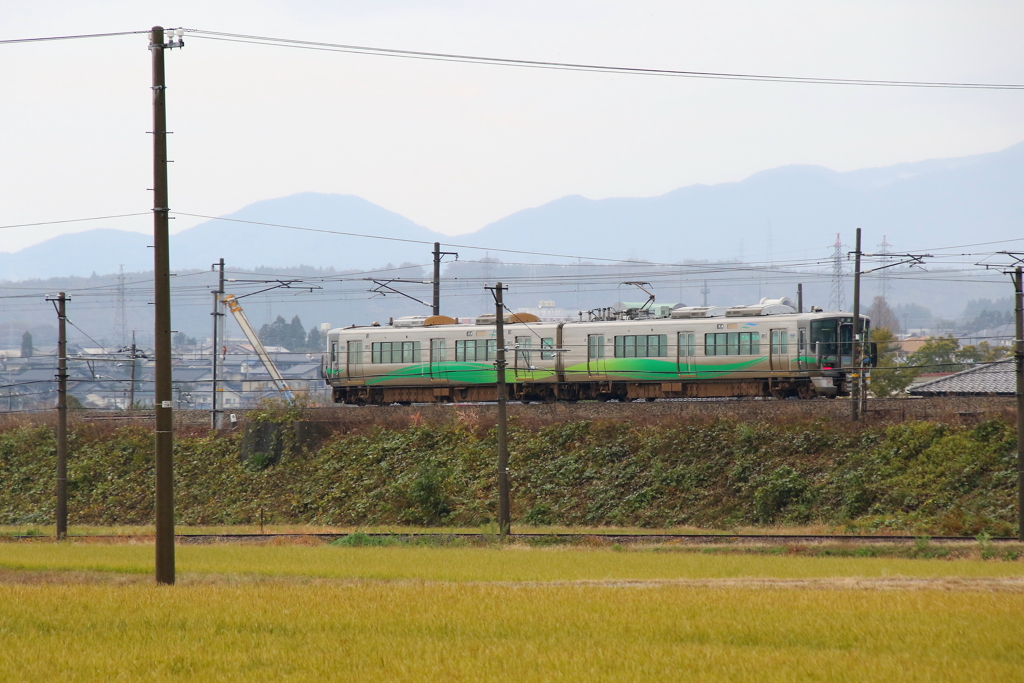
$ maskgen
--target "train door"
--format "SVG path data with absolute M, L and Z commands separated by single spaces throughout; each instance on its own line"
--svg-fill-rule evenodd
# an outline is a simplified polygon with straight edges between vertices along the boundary
M 337 341 L 332 341 L 330 345 L 330 350 L 328 358 L 328 367 L 330 371 L 330 375 L 333 377 L 337 375 L 340 371 L 339 344 Z
M 588 374 L 591 376 L 604 376 L 606 371 L 605 360 L 605 343 L 603 334 L 592 334 L 588 336 Z
M 430 367 L 429 369 L 431 378 L 437 380 L 447 380 L 447 347 L 445 338 L 434 338 L 430 340 L 429 363 Z
M 530 378 L 532 337 L 528 336 L 515 336 L 515 345 L 516 347 L 514 365 L 514 373 L 517 379 L 522 377 L 525 378 Z
M 357 382 L 364 383 L 365 379 L 363 375 L 362 366 L 363 356 L 362 341 L 347 341 L 346 358 L 346 373 L 348 382 Z
M 695 356 L 696 346 L 696 336 L 694 332 L 690 331 L 678 332 L 678 358 L 677 358 L 679 374 L 691 374 L 696 372 Z
M 797 359 L 798 369 L 801 371 L 809 370 L 810 364 L 807 335 L 807 328 L 801 327 L 798 331 L 798 338 Z
M 784 329 L 772 329 L 770 332 L 770 365 L 772 371 L 790 371 L 789 356 L 788 331 Z

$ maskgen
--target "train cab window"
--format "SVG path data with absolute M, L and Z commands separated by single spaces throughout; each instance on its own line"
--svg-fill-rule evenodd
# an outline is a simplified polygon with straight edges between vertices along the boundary
M 371 348 L 371 362 L 376 364 L 399 363 L 413 363 L 420 362 L 421 352 L 421 341 L 406 341 L 404 342 L 373 342 Z
M 554 338 L 541 338 L 541 360 L 553 360 L 556 354 L 552 351 L 545 351 L 544 349 L 555 349 L 555 342 Z
M 614 337 L 615 347 L 615 357 L 621 358 L 667 357 L 667 335 L 622 335 Z
M 338 342 L 331 342 L 331 360 L 333 364 L 337 364 L 339 360 L 338 355 Z

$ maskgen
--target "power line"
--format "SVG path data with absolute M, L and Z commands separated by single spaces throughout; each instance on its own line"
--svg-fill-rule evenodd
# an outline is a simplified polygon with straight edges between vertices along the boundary
M 511 67 L 665 77 L 786 83 L 817 85 L 851 85 L 855 86 L 1008 90 L 1024 90 L 1024 84 L 1010 84 L 955 82 L 906 81 L 873 79 L 854 79 L 823 77 L 808 77 L 744 73 L 712 72 L 648 68 L 518 59 L 383 48 L 309 41 L 192 29 L 185 29 L 194 37 L 206 39 L 281 47 L 436 61 L 442 61 Z
M 151 215 L 151 212 L 145 212 L 104 216 L 51 221 L 22 224 L 2 225 L 0 229 L 4 229 L 50 225 L 110 219 L 138 216 Z
M 129 31 L 105 33 L 53 36 L 30 38 L 0 40 L 0 45 L 9 44 L 18 44 L 44 42 L 79 39 L 109 37 L 128 35 L 148 34 L 150 30 L 143 30 L 141 31 Z

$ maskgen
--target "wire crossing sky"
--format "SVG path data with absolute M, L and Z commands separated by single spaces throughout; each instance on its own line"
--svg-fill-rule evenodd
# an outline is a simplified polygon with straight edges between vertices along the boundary
M 0 75 L 6 83 L 0 118 L 4 131 L 0 226 L 8 226 L 0 249 L 12 252 L 62 233 L 102 227 L 148 232 L 148 215 L 128 216 L 149 204 L 148 26 L 188 27 L 184 48 L 168 56 L 172 203 L 194 214 L 222 216 L 259 200 L 309 191 L 355 195 L 446 235 L 466 234 L 517 211 L 575 194 L 590 198 L 659 196 L 681 187 L 737 181 L 764 170 L 797 163 L 842 171 L 997 151 L 1024 140 L 1024 47 L 1016 31 L 1024 22 L 1024 7 L 1014 3 L 958 6 L 915 0 L 847 6 L 792 0 L 766 5 L 748 0 L 726 0 L 715 4 L 648 0 L 638 3 L 525 0 L 519 3 L 391 0 L 381 3 L 263 0 L 256 6 L 241 2 L 98 0 L 87 7 L 72 0 L 48 2 L 46 13 L 28 0 L 9 1 L 0 33 Z M 111 215 L 117 222 L 52 224 L 56 219 Z M 202 220 L 181 215 L 173 226 L 178 232 Z

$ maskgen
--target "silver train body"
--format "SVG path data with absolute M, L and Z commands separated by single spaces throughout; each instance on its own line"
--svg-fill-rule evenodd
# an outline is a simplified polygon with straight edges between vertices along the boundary
M 749 307 L 750 314 L 731 308 L 727 316 L 543 323 L 510 322 L 504 325 L 509 398 L 524 401 L 631 400 L 638 399 L 759 396 L 812 398 L 848 395 L 852 375 L 852 314 L 840 312 L 758 314 L 758 307 Z M 358 405 L 423 402 L 492 401 L 496 396 L 496 326 L 492 324 L 454 324 L 336 328 L 328 332 L 328 353 L 323 356 L 322 375 L 331 388 L 334 402 Z M 870 344 L 863 345 L 867 366 L 871 364 Z M 861 316 L 866 337 L 871 322 Z

